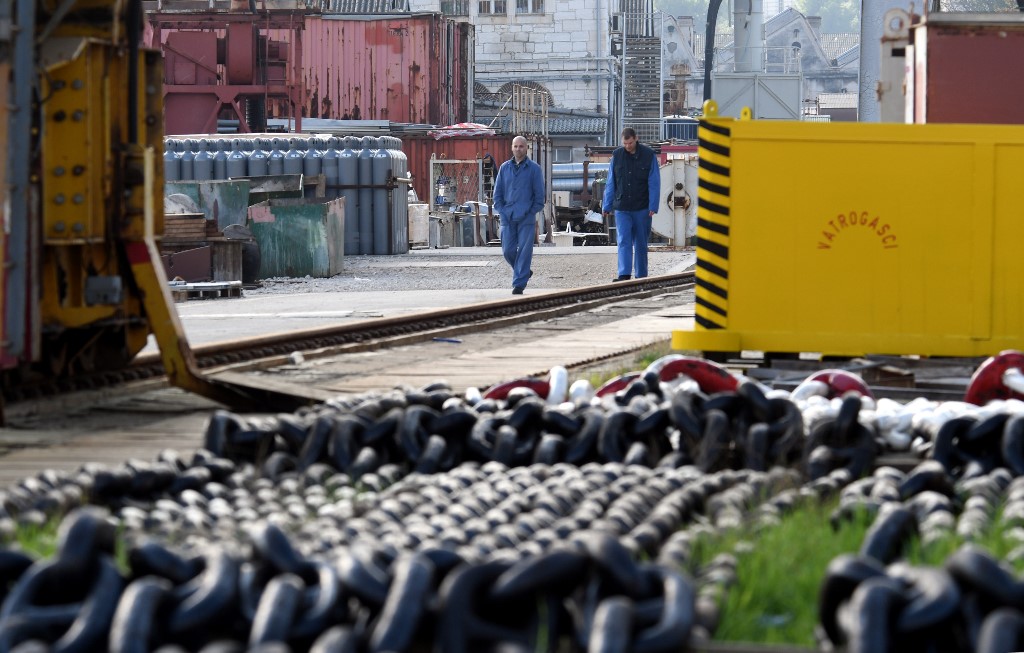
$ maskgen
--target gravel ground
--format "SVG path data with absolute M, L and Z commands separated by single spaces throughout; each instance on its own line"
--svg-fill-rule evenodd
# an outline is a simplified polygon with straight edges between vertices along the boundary
M 276 277 L 262 280 L 259 287 L 245 290 L 246 296 L 325 292 L 347 292 L 413 290 L 432 290 L 511 287 L 511 270 L 502 257 L 499 248 L 455 248 L 443 250 L 413 250 L 407 254 L 395 256 L 346 256 L 343 262 L 343 272 L 331 278 L 295 277 Z M 609 283 L 616 274 L 616 256 L 614 247 L 573 248 L 566 253 L 558 252 L 564 248 L 536 247 L 532 265 L 534 275 L 529 284 L 532 289 L 567 289 Z M 652 248 L 649 252 L 649 271 L 652 276 L 683 272 L 694 264 L 695 256 L 692 248 Z

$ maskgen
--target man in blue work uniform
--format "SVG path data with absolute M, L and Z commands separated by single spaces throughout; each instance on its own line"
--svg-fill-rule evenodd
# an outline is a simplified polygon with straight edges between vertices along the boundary
M 635 129 L 627 127 L 622 130 L 621 137 L 622 147 L 617 148 L 613 153 L 603 199 L 603 212 L 606 218 L 614 211 L 618 253 L 618 276 L 612 281 L 624 281 L 630 279 L 635 264 L 635 278 L 648 277 L 648 242 L 651 231 L 652 219 L 658 208 L 660 193 L 660 173 L 657 158 L 652 149 L 637 142 Z
M 501 230 L 500 235 L 504 258 L 513 269 L 513 295 L 522 295 L 532 272 L 531 267 L 536 228 L 536 215 L 544 206 L 544 182 L 542 168 L 527 157 L 527 140 L 522 136 L 516 136 L 512 143 L 513 158 L 503 163 L 500 168 L 494 186 L 493 205 L 500 217 Z

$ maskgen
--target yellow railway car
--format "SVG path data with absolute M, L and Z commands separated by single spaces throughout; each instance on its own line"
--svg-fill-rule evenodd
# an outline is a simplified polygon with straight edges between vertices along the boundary
M 5 387 L 22 383 L 29 377 L 48 379 L 125 366 L 145 345 L 149 334 L 155 334 L 170 381 L 180 386 L 233 405 L 258 404 L 253 391 L 201 377 L 185 340 L 160 267 L 156 239 L 163 231 L 163 142 L 162 61 L 159 51 L 140 48 L 143 22 L 142 0 L 10 0 L 0 5 L 0 73 L 2 148 L 0 199 L 4 229 L 0 231 L 0 369 Z

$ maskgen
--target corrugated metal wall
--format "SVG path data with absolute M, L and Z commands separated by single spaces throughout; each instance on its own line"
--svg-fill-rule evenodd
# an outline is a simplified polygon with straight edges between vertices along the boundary
M 418 137 L 402 136 L 403 150 L 407 157 L 410 171 L 414 180 L 413 187 L 422 202 L 431 197 L 429 186 L 430 164 L 431 156 L 441 159 L 463 160 L 476 159 L 489 153 L 494 158 L 495 170 L 506 160 L 511 157 L 511 144 L 514 134 L 500 134 L 492 136 L 459 136 L 436 140 L 428 136 Z
M 467 114 L 467 96 L 469 27 L 436 14 L 366 19 L 306 16 L 303 38 L 303 82 L 306 86 L 308 103 L 302 112 L 303 116 L 317 118 L 378 120 L 445 125 L 465 121 Z

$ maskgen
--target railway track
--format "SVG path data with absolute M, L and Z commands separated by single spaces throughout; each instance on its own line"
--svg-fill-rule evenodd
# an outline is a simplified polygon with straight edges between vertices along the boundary
M 694 274 L 690 272 L 596 286 L 389 318 L 384 318 L 198 346 L 192 349 L 197 362 L 203 370 L 228 369 L 234 372 L 274 367 L 290 360 L 298 353 L 306 358 L 377 349 L 529 321 L 589 310 L 606 303 L 670 292 L 693 285 Z M 131 383 L 143 381 L 163 384 L 165 371 L 158 353 L 141 355 L 124 369 L 104 371 L 67 378 L 35 380 L 4 389 L 3 398 L 6 409 L 17 409 L 19 404 L 52 399 L 82 391 L 110 390 Z

